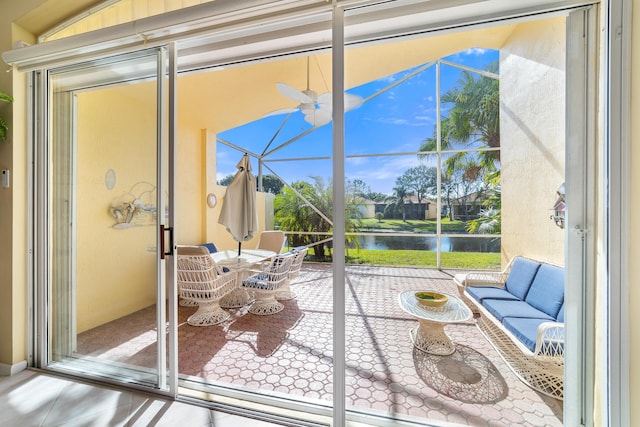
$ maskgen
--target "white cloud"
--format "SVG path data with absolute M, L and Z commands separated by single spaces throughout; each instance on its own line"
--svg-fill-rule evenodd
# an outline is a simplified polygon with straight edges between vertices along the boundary
M 408 169 L 425 163 L 415 155 L 406 155 L 402 156 L 397 156 L 366 158 L 346 159 L 349 166 L 357 165 L 361 166 L 355 170 L 347 169 L 347 179 L 360 179 L 367 183 L 373 191 L 389 194 L 393 192 L 396 179 Z M 418 147 L 407 147 L 407 151 L 414 151 Z M 426 163 L 429 166 L 433 166 L 433 161 Z M 403 150 L 399 147 L 395 147 L 394 151 L 398 149 Z M 357 162 L 350 162 L 357 160 Z
M 216 174 L 216 182 L 218 182 L 220 181 L 229 175 L 231 175 L 230 173 L 218 172 Z
M 470 48 L 469 50 L 468 48 L 465 52 L 466 55 L 471 55 L 478 56 L 482 55 L 486 53 L 487 49 L 479 48 Z
M 433 117 L 431 116 L 415 116 L 415 119 L 421 121 L 425 121 L 431 123 L 435 123 L 435 121 Z M 425 125 L 425 123 L 420 124 L 423 125 Z

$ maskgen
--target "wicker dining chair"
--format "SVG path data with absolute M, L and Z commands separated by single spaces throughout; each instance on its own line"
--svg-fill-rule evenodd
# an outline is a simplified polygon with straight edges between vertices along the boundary
M 179 305 L 185 307 L 193 307 L 198 306 L 198 303 L 193 300 L 181 298 L 179 300 Z M 203 243 L 195 246 L 200 246 L 205 247 L 208 249 L 209 253 L 214 253 L 218 251 L 217 246 L 213 243 Z M 223 268 L 225 272 L 230 270 Z
M 258 315 L 268 315 L 275 314 L 283 310 L 284 305 L 276 300 L 276 293 L 280 287 L 286 283 L 290 269 L 295 257 L 292 253 L 285 253 L 273 257 L 270 263 L 263 267 L 260 271 L 252 270 L 253 274 L 242 281 L 242 286 L 248 290 L 252 291 L 255 300 L 248 309 L 250 313 Z
M 219 324 L 229 318 L 230 314 L 221 308 L 219 302 L 221 298 L 233 290 L 235 286 L 236 272 L 224 272 L 221 267 L 216 264 L 206 247 L 198 246 L 183 246 L 178 248 L 177 269 L 177 280 L 180 298 L 197 304 L 198 310 L 187 319 L 187 323 L 194 326 L 206 326 Z
M 273 251 L 277 254 L 281 253 L 283 247 L 285 242 L 286 237 L 284 232 L 276 230 L 269 230 L 261 232 L 258 244 L 256 249 L 264 249 Z
M 280 288 L 276 293 L 276 300 L 287 300 L 294 299 L 297 295 L 291 290 L 290 285 L 292 281 L 296 279 L 299 275 L 303 261 L 309 249 L 305 246 L 301 246 L 291 249 L 291 251 L 294 255 L 294 259 L 287 278 L 286 282 Z

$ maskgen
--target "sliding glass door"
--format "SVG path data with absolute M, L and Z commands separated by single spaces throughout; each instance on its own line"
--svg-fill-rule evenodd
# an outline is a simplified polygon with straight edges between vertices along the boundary
M 473 317 L 446 326 L 456 350 L 453 354 L 430 354 L 413 345 L 418 320 L 399 303 L 401 293 L 427 289 L 458 297 L 452 275 L 469 269 L 499 270 L 516 254 L 542 258 L 567 267 L 567 295 L 573 308 L 568 318 L 567 349 L 573 349 L 572 363 L 587 350 L 577 313 L 583 312 L 584 265 L 572 249 L 583 244 L 548 218 L 558 189 L 565 180 L 578 208 L 594 183 L 575 180 L 585 165 L 566 162 L 576 148 L 576 129 L 564 117 L 580 103 L 570 90 L 567 75 L 587 67 L 584 59 L 571 60 L 575 46 L 566 44 L 566 35 L 581 19 L 558 14 L 438 31 L 427 2 L 382 2 L 346 10 L 327 7 L 278 20 L 265 15 L 261 26 L 228 21 L 199 32 L 175 36 L 175 50 L 149 49 L 51 69 L 39 80 L 43 129 L 36 148 L 37 277 L 42 305 L 40 366 L 145 386 L 202 399 L 221 399 L 237 411 L 253 411 L 258 402 L 261 416 L 294 417 L 343 425 L 348 421 L 390 425 L 397 421 L 423 425 L 441 420 L 465 423 L 492 422 L 515 406 L 544 407 L 551 425 L 571 424 L 578 410 L 563 418 L 563 400 L 546 401 L 518 379 L 476 327 Z M 174 223 L 167 200 L 175 187 L 178 230 L 175 242 L 184 245 L 212 243 L 220 250 L 237 248 L 238 244 L 218 221 L 229 181 L 243 152 L 249 155 L 257 180 L 260 230 L 281 229 L 288 239 L 284 249 L 307 246 L 306 268 L 293 284 L 295 298 L 282 298 L 285 310 L 263 318 L 249 313 L 248 306 L 228 307 L 229 320 L 203 328 L 185 321 L 197 308 L 177 305 L 170 267 L 163 258 L 175 241 L 163 231 Z M 486 88 L 493 133 L 469 141 L 451 133 L 456 105 L 451 96 L 467 82 Z M 568 382 L 567 408 L 581 407 L 577 370 Z M 165 123 L 175 123 L 176 155 L 170 157 L 165 138 Z M 175 108 L 165 112 L 165 91 L 177 89 L 170 97 Z M 578 111 L 574 123 L 589 119 L 588 112 Z M 256 248 L 257 235 L 241 248 Z M 492 415 L 473 416 L 489 406 Z M 178 170 L 174 183 L 168 166 Z
M 41 254 L 48 260 L 50 315 L 48 321 L 49 361 L 53 367 L 63 364 L 67 368 L 98 375 L 133 378 L 141 382 L 157 386 L 165 368 L 165 278 L 161 228 L 166 222 L 167 209 L 164 188 L 165 138 L 160 119 L 164 87 L 159 75 L 164 76 L 165 56 L 164 50 L 154 49 L 51 70 L 48 77 L 50 120 L 48 140 L 40 154 L 43 174 L 48 172 L 49 184 L 39 189 L 48 220 L 48 254 Z

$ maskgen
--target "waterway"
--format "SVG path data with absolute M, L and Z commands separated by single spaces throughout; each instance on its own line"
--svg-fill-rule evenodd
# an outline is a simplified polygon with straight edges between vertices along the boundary
M 426 236 L 417 236 L 360 236 L 360 249 L 383 250 L 414 250 L 437 251 L 437 241 L 436 237 L 432 235 Z M 500 237 L 462 237 L 441 237 L 441 252 L 500 252 Z

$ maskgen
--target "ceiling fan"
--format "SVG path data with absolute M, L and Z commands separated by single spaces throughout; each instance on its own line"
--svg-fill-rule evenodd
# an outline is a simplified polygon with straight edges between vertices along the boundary
M 332 118 L 332 95 L 330 91 L 319 95 L 314 91 L 309 88 L 309 57 L 307 57 L 307 88 L 301 91 L 281 82 L 276 83 L 276 87 L 280 93 L 286 97 L 299 103 L 298 107 L 278 110 L 271 112 L 267 116 L 294 112 L 300 110 L 304 115 L 304 120 L 314 126 L 321 126 L 330 122 Z M 358 107 L 362 104 L 363 100 L 360 96 L 345 93 L 344 107 L 345 112 Z

